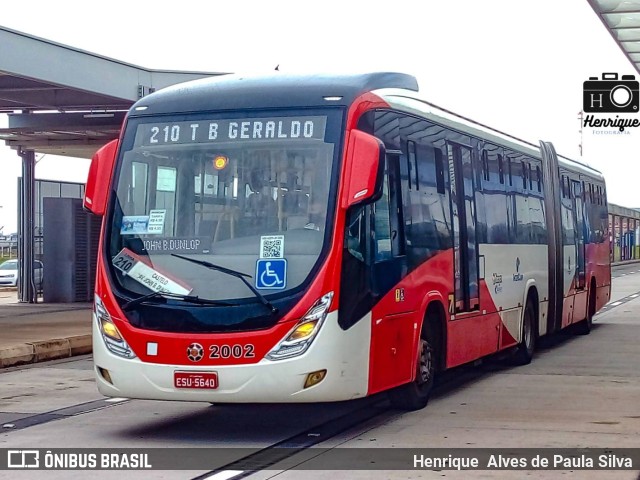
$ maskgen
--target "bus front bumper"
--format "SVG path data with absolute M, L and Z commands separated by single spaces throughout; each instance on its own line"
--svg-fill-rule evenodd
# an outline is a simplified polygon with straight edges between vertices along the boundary
M 93 327 L 93 346 L 94 368 L 98 389 L 104 396 L 144 399 L 211 402 L 216 403 L 286 403 L 339 401 L 363 397 L 367 395 L 369 374 L 370 319 L 364 318 L 355 326 L 344 332 L 337 324 L 337 311 L 328 315 L 324 325 L 308 351 L 297 357 L 275 361 L 264 359 L 257 363 L 245 365 L 219 366 L 168 365 L 143 362 L 138 358 L 126 359 L 111 353 L 106 347 L 94 316 Z M 217 377 L 217 388 L 175 388 L 174 383 L 174 372 L 215 373 Z M 326 375 L 322 381 L 310 387 L 304 388 L 309 373 L 326 370 Z

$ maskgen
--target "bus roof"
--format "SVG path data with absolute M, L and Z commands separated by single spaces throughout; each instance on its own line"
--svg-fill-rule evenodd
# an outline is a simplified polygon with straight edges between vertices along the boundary
M 506 133 L 500 131 L 438 106 L 426 100 L 419 94 L 407 90 L 391 88 L 378 90 L 373 93 L 379 96 L 393 108 L 420 116 L 433 122 L 473 136 L 485 139 L 493 143 L 504 146 L 539 159 L 541 156 L 539 146 Z M 602 173 L 596 169 L 586 164 L 558 154 L 559 165 L 585 175 L 604 180 Z
M 273 74 L 260 76 L 226 75 L 207 78 L 170 86 L 141 99 L 131 108 L 131 114 L 158 114 L 203 111 L 264 108 L 320 106 L 334 105 L 349 106 L 358 96 L 370 91 L 383 88 L 399 88 L 405 91 L 418 91 L 418 86 L 416 78 L 405 73 L 381 72 L 346 75 L 293 75 L 275 72 Z
M 354 74 L 330 74 L 300 75 L 275 72 L 267 75 L 223 75 L 201 79 L 170 86 L 141 99 L 130 109 L 130 116 L 168 114 L 202 111 L 219 111 L 241 109 L 264 109 L 284 107 L 349 106 L 359 96 L 367 92 L 374 92 L 394 108 L 424 117 L 438 123 L 471 135 L 477 136 L 540 159 L 539 146 L 487 126 L 433 104 L 422 97 L 415 77 L 409 74 L 392 72 L 377 72 Z M 601 172 L 583 163 L 558 155 L 560 165 L 587 175 L 603 178 Z

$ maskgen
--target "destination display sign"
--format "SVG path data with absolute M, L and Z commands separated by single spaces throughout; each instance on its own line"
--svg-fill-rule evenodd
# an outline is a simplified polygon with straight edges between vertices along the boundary
M 298 116 L 294 117 L 274 117 L 243 119 L 206 120 L 140 124 L 137 129 L 135 143 L 136 147 L 186 144 L 239 143 L 272 141 L 324 140 L 326 125 L 326 116 Z

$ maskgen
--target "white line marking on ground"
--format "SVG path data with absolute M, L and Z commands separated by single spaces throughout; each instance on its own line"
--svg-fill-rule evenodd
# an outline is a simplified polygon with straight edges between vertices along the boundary
M 207 479 L 214 480 L 228 480 L 243 473 L 243 471 L 231 470 L 224 470 L 226 471 L 219 472 L 212 475 L 208 477 L 204 477 Z
M 118 397 L 116 398 L 109 398 L 104 401 L 106 402 L 113 403 L 126 401 L 130 399 L 126 398 L 122 398 Z
M 621 301 L 617 301 L 617 302 L 612 303 L 609 305 L 614 307 L 619 305 L 623 303 Z

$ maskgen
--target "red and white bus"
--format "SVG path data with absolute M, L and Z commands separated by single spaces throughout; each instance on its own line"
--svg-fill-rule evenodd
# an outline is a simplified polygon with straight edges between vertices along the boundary
M 346 76 L 291 76 L 278 73 L 264 77 L 222 76 L 169 87 L 141 99 L 130 109 L 119 138 L 95 153 L 86 189 L 85 207 L 103 218 L 97 274 L 93 329 L 93 351 L 98 388 L 106 396 L 212 402 L 310 402 L 347 400 L 389 390 L 394 405 L 414 409 L 426 405 L 435 373 L 511 348 L 518 363 L 530 362 L 537 338 L 571 325 L 588 334 L 594 313 L 610 300 L 610 271 L 606 192 L 603 175 L 588 166 L 556 155 L 551 143 L 531 144 L 449 112 L 422 99 L 415 78 L 406 74 L 376 73 Z

